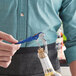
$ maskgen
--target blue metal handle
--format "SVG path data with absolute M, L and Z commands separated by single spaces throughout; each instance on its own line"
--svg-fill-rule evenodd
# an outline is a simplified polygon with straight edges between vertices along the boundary
M 34 41 L 32 40 L 36 40 L 40 37 L 38 36 L 43 32 L 40 32 L 36 34 L 35 35 L 28 38 L 17 43 L 15 44 L 21 44 L 27 42 Z

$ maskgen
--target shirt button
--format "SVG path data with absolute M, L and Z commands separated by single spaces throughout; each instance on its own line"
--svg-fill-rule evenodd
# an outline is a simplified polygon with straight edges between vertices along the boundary
M 21 16 L 24 16 L 24 13 L 21 13 Z

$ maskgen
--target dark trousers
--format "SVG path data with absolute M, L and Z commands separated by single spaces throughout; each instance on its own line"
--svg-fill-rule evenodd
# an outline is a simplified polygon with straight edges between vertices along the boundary
M 38 47 L 29 47 L 27 48 L 22 48 L 19 50 L 17 52 L 13 57 L 12 60 L 12 62 L 9 67 L 5 69 L 1 67 L 0 68 L 0 76 L 44 76 L 42 67 L 37 55 L 37 51 Z M 57 51 L 55 47 L 55 43 L 51 44 L 49 44 L 48 47 L 49 53 L 49 57 L 55 70 L 58 70 L 60 67 L 59 61 L 57 57 Z

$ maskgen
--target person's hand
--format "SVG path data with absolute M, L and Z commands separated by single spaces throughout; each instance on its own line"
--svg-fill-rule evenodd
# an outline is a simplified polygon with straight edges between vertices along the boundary
M 15 43 L 19 42 L 10 35 L 1 31 L 0 32 L 0 66 L 6 68 L 8 67 L 11 62 L 12 57 L 19 48 L 20 48 L 21 44 L 17 44 L 17 46 Z M 9 42 L 13 44 L 7 44 L 9 43 L 2 42 L 2 40 L 8 41 Z

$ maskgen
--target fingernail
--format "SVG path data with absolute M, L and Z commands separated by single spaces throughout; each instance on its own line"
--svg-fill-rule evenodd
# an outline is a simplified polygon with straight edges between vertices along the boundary
M 15 41 L 19 42 L 18 41 L 18 40 L 15 39 Z
M 18 44 L 19 48 L 21 45 L 22 44 Z

